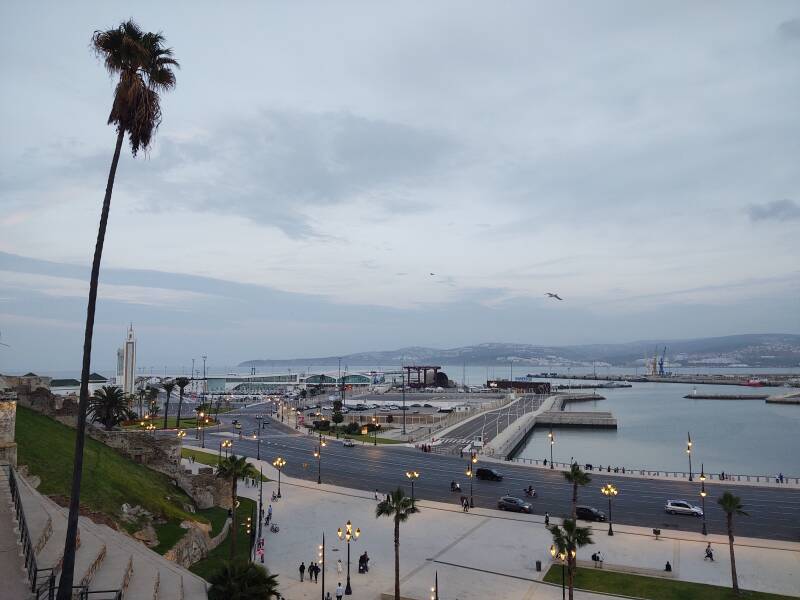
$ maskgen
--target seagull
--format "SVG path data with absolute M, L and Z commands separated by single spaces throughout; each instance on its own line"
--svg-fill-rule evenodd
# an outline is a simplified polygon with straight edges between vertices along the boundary
M 548 292 L 544 294 L 550 298 L 553 298 L 559 300 L 559 301 L 563 301 L 563 299 L 557 294 Z
M 430 272 L 429 275 L 431 276 L 435 276 L 436 274 L 432 272 Z

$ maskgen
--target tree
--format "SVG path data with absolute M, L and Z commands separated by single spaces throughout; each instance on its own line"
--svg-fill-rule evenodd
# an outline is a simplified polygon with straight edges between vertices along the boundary
M 159 393 L 159 388 L 152 386 L 147 387 L 148 403 L 148 411 L 150 415 L 154 416 L 158 414 L 160 410 L 160 406 L 159 406 L 157 401 Z
M 118 77 L 111 110 L 107 123 L 115 125 L 117 137 L 103 202 L 91 272 L 82 362 L 82 368 L 76 430 L 75 450 L 68 521 L 57 600 L 69 600 L 72 595 L 80 502 L 81 480 L 89 393 L 88 389 L 94 324 L 100 267 L 115 176 L 126 132 L 134 158 L 140 150 L 147 150 L 161 120 L 160 93 L 173 89 L 176 81 L 172 68 L 179 65 L 172 55 L 172 50 L 164 46 L 165 39 L 161 33 L 144 33 L 133 20 L 122 23 L 116 28 L 105 31 L 95 31 L 92 37 L 92 47 L 110 75 Z
M 333 410 L 331 420 L 336 426 L 336 434 L 338 440 L 339 432 L 339 425 L 344 421 L 344 417 L 342 411 L 342 401 L 338 399 L 334 401 L 332 406 Z
M 180 428 L 181 411 L 184 394 L 184 388 L 190 384 L 190 380 L 185 377 L 178 377 L 175 382 L 179 389 L 179 404 L 177 416 L 177 420 L 176 427 Z
M 232 519 L 230 530 L 231 541 L 230 546 L 230 555 L 231 561 L 234 557 L 236 540 L 236 527 L 237 483 L 239 479 L 247 477 L 255 478 L 259 475 L 243 455 L 241 458 L 233 454 L 221 462 L 218 467 L 216 476 L 229 481 L 231 485 Z
M 168 381 L 163 383 L 162 383 L 161 387 L 166 393 L 165 412 L 163 429 L 167 428 L 168 423 L 169 405 L 171 394 L 176 385 L 173 381 Z
M 721 497 L 716 500 L 726 514 L 726 521 L 729 545 L 731 569 L 732 585 L 734 593 L 740 594 L 736 569 L 734 549 L 733 515 L 737 515 L 750 516 L 743 510 L 743 506 L 739 497 L 734 495 L 730 492 L 726 490 Z
M 578 486 L 586 486 L 591 480 L 590 475 L 583 471 L 575 461 L 570 465 L 570 470 L 563 472 L 563 476 L 568 482 L 572 483 L 573 489 L 571 519 L 576 520 L 576 513 L 578 493 Z
M 147 392 L 144 388 L 140 388 L 137 393 L 139 406 L 139 416 L 140 418 L 144 417 L 144 402 L 147 396 Z
M 88 414 L 92 422 L 99 422 L 103 424 L 106 430 L 110 431 L 120 423 L 129 419 L 131 415 L 128 405 L 128 401 L 121 388 L 114 386 L 103 386 L 94 392 L 93 396 L 89 399 Z
M 376 518 L 383 516 L 394 519 L 394 540 L 395 562 L 395 600 L 400 600 L 400 580 L 399 545 L 400 523 L 407 521 L 411 515 L 420 511 L 415 505 L 415 500 L 405 495 L 402 489 L 398 487 L 398 489 L 387 496 L 387 498 L 379 503 L 376 508 Z
M 268 600 L 272 598 L 279 598 L 277 575 L 272 575 L 264 569 L 244 559 L 240 559 L 232 561 L 224 561 L 221 567 L 209 577 L 210 587 L 208 594 L 208 600 Z
M 556 525 L 548 527 L 553 537 L 553 544 L 557 553 L 565 555 L 568 567 L 568 579 L 569 599 L 573 600 L 574 591 L 573 589 L 577 558 L 577 550 L 584 546 L 592 543 L 591 533 L 591 529 L 587 527 L 579 527 L 574 519 L 565 519 L 562 526 Z

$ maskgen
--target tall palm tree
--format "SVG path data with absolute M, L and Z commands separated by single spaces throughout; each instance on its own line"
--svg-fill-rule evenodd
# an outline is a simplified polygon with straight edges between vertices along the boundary
M 573 489 L 571 519 L 576 520 L 576 513 L 578 494 L 578 486 L 586 486 L 591 480 L 590 475 L 583 471 L 575 461 L 570 465 L 570 470 L 563 472 L 563 476 L 568 482 L 572 483 Z
M 146 388 L 142 387 L 137 393 L 139 405 L 139 417 L 142 418 L 144 417 L 144 402 L 146 398 L 147 394 Z
M 398 487 L 398 489 L 388 495 L 387 498 L 379 503 L 376 508 L 376 519 L 385 516 L 394 519 L 394 541 L 395 563 L 395 600 L 400 600 L 400 576 L 399 547 L 400 523 L 407 521 L 411 515 L 420 511 L 415 505 L 415 500 L 405 495 L 402 489 Z
M 110 431 L 118 424 L 130 418 L 131 413 L 128 407 L 128 401 L 121 388 L 114 386 L 103 386 L 94 392 L 93 396 L 89 399 L 88 414 L 92 422 L 99 422 L 103 424 L 106 430 Z
M 591 533 L 591 529 L 587 527 L 579 527 L 574 519 L 564 519 L 562 526 L 556 525 L 548 527 L 553 537 L 553 544 L 558 554 L 565 554 L 568 567 L 568 579 L 569 599 L 573 600 L 574 594 L 574 579 L 576 570 L 577 558 L 577 550 L 584 546 L 592 543 Z
M 183 377 L 178 377 L 175 382 L 179 389 L 179 404 L 177 416 L 177 420 L 176 427 L 180 429 L 181 410 L 184 394 L 184 388 L 188 386 L 190 382 L 189 378 Z
M 123 142 L 126 132 L 134 157 L 141 149 L 146 151 L 161 120 L 160 99 L 159 94 L 173 88 L 176 80 L 172 69 L 179 65 L 172 55 L 172 50 L 164 46 L 165 38 L 159 33 L 145 33 L 132 21 L 122 22 L 117 28 L 95 32 L 92 37 L 92 48 L 102 60 L 109 74 L 118 78 L 108 122 L 116 127 L 117 137 L 104 197 L 92 265 L 83 352 L 73 471 L 68 521 L 57 600 L 69 600 L 72 593 L 80 501 L 81 479 L 89 392 L 88 388 L 94 323 L 100 267 L 114 182 Z
M 208 594 L 208 600 L 268 600 L 272 598 L 279 598 L 277 575 L 272 575 L 266 570 L 246 560 L 240 559 L 233 561 L 223 561 L 222 566 L 209 577 L 210 587 Z
M 716 500 L 726 514 L 726 519 L 729 547 L 731 568 L 732 586 L 734 593 L 740 594 L 736 569 L 734 549 L 733 515 L 737 515 L 750 516 L 743 510 L 743 506 L 739 497 L 734 495 L 730 492 L 726 490 L 721 497 Z
M 167 428 L 168 423 L 169 405 L 171 394 L 176 385 L 173 381 L 168 381 L 161 384 L 162 389 L 166 392 L 166 400 L 165 407 L 164 424 L 163 429 Z
M 149 414 L 153 415 L 157 415 L 159 411 L 159 407 L 157 401 L 159 393 L 159 388 L 154 386 L 147 387 L 148 398 Z
M 241 458 L 233 454 L 222 461 L 217 468 L 217 477 L 228 480 L 231 484 L 232 520 L 230 531 L 231 540 L 230 547 L 230 559 L 233 560 L 236 546 L 236 530 L 237 526 L 236 521 L 237 485 L 239 479 L 247 477 L 257 477 L 259 474 L 243 455 Z

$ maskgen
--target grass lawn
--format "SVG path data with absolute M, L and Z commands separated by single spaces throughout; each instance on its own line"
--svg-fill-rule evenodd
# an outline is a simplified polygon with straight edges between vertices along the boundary
M 791 600 L 788 596 L 749 591 L 744 591 L 738 596 L 733 593 L 731 588 L 667 579 L 615 572 L 597 569 L 578 568 L 575 580 L 575 588 L 590 591 L 605 592 L 654 600 L 740 600 L 744 598 L 752 600 Z M 561 566 L 552 565 L 543 580 L 561 585 Z
M 372 434 L 365 435 L 357 434 L 352 435 L 348 434 L 342 434 L 339 439 L 351 439 L 355 441 L 363 442 L 371 444 L 376 440 Z M 400 444 L 405 442 L 405 440 L 401 440 L 385 438 L 379 436 L 377 439 L 377 444 Z
M 238 526 L 235 556 L 248 559 L 250 551 L 250 539 L 243 525 L 249 515 L 256 516 L 257 504 L 252 500 L 240 497 L 240 505 L 237 511 L 237 518 Z M 230 544 L 230 532 L 220 545 L 209 553 L 207 557 L 191 566 L 190 571 L 207 580 L 211 574 L 219 568 L 223 561 L 229 560 Z
M 220 507 L 213 507 L 208 509 L 198 510 L 197 513 L 207 519 L 211 526 L 211 530 L 209 534 L 212 538 L 218 535 L 222 529 L 227 519 L 227 510 Z
M 181 416 L 181 429 L 187 430 L 187 437 L 194 434 L 191 430 L 197 431 L 198 423 L 194 416 Z M 159 416 L 145 421 L 146 424 L 152 422 L 161 430 L 164 426 L 164 421 L 163 416 Z M 143 429 L 139 424 L 142 420 L 136 419 L 123 425 L 123 429 Z M 177 416 L 170 416 L 167 420 L 167 429 L 175 429 L 177 424 Z M 215 426 L 217 423 L 213 420 L 208 423 L 208 427 Z
M 208 466 L 216 467 L 218 463 L 218 454 L 213 452 L 213 450 L 205 452 L 201 450 L 182 448 L 181 453 L 182 458 L 187 458 L 194 457 L 195 461 Z M 266 476 L 262 476 L 262 481 L 270 481 Z

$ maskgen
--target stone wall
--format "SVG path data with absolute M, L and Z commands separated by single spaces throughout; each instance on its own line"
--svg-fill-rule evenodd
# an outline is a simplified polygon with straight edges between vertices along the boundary
M 130 431 L 106 431 L 97 427 L 89 426 L 87 430 L 90 436 L 115 449 L 135 462 L 145 465 L 152 469 L 176 479 L 180 473 L 180 457 L 181 441 L 173 437 L 156 437 L 149 433 L 134 430 Z
M 193 475 L 189 472 L 182 472 L 177 479 L 178 485 L 192 498 L 200 509 L 209 508 L 213 506 L 218 506 L 228 509 L 232 508 L 230 486 L 228 481 L 216 477 L 211 467 L 200 468 L 198 475 Z
M 16 407 L 17 403 L 16 399 L 9 397 L 0 397 L 0 463 L 6 463 L 16 467 L 17 459 L 17 452 L 15 440 L 15 427 Z
M 209 535 L 209 526 L 204 524 L 184 521 L 181 525 L 187 530 L 185 535 L 170 550 L 165 553 L 164 557 L 175 562 L 183 567 L 187 568 L 208 556 L 209 552 L 221 544 L 228 534 L 231 522 L 229 519 L 219 534 L 212 539 Z
M 52 393 L 48 390 L 43 388 L 29 389 L 17 387 L 17 397 L 19 405 L 51 417 L 71 427 L 75 427 L 77 420 L 77 411 L 78 399 L 77 395 L 60 396 Z

